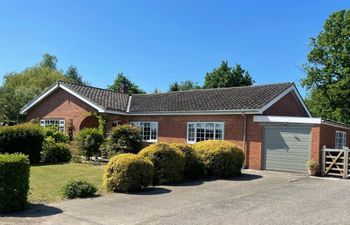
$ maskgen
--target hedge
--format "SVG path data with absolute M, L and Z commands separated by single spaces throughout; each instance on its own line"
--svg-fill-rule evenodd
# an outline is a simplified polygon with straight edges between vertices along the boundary
M 194 148 L 198 153 L 199 156 L 205 164 L 206 174 L 208 177 L 225 178 L 229 178 L 239 174 L 243 165 L 244 159 L 244 155 L 243 151 L 230 142 L 225 141 L 213 140 L 203 141 L 194 144 Z
M 0 212 L 7 212 L 19 210 L 23 209 L 25 207 L 27 200 L 27 196 L 29 188 L 30 162 L 27 157 L 23 154 L 0 154 Z
M 57 144 L 55 141 L 52 137 L 47 137 L 45 140 L 44 146 L 43 148 L 41 160 L 45 163 L 65 163 L 70 161 L 72 157 L 68 144 L 59 142 Z
M 162 184 L 172 183 L 181 181 L 183 177 L 184 171 L 185 161 L 185 157 L 183 153 L 179 150 L 166 144 L 162 143 L 157 143 L 149 146 L 141 150 L 138 154 L 149 159 L 154 165 L 155 169 L 153 179 L 153 185 Z
M 99 149 L 101 145 L 103 142 L 103 137 L 102 133 L 98 130 L 94 128 L 86 128 L 82 130 L 81 130 L 77 136 L 76 139 L 76 145 L 80 154 L 86 157 L 86 158 L 90 158 L 92 156 L 96 156 L 100 155 L 100 151 Z
M 184 177 L 190 179 L 196 179 L 201 178 L 204 174 L 204 164 L 200 158 L 197 152 L 194 150 L 192 145 L 186 144 L 177 144 L 173 143 L 175 144 L 170 144 L 171 147 L 174 147 L 184 153 L 185 158 Z
M 6 126 L 0 127 L 0 153 L 14 153 L 18 152 L 28 155 L 31 163 L 36 163 L 40 162 L 40 152 L 41 154 L 44 138 L 43 133 L 41 128 L 39 125 L 30 123 L 23 124 L 14 126 Z
M 109 162 L 105 168 L 103 179 L 103 184 L 106 189 L 110 191 L 119 192 L 132 192 L 144 189 L 148 187 L 151 184 L 154 171 L 153 165 L 151 161 L 141 156 L 128 153 L 120 154 L 111 158 Z

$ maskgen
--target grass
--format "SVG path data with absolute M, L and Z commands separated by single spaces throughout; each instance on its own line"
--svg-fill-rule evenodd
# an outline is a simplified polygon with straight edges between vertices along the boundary
M 30 177 L 30 193 L 28 197 L 28 201 L 34 203 L 41 203 L 56 202 L 62 200 L 61 194 L 60 192 L 62 187 L 68 180 L 72 180 L 77 179 L 85 180 L 93 184 L 99 189 L 99 193 L 103 192 L 101 187 L 102 183 L 103 167 L 85 164 L 73 163 L 67 164 L 43 165 L 37 165 L 31 166 Z

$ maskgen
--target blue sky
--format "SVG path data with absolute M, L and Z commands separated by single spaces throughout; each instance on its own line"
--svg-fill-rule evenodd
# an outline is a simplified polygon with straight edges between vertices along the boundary
M 83 76 L 94 86 L 105 87 L 113 82 L 117 72 L 124 72 L 129 78 L 148 92 L 158 88 L 165 92 L 172 81 L 193 80 L 203 85 L 205 73 L 218 66 L 222 60 L 228 60 L 231 65 L 238 63 L 248 70 L 257 84 L 291 81 L 298 83 L 306 75 L 300 68 L 306 61 L 306 55 L 309 49 L 309 38 L 317 35 L 329 14 L 338 10 L 350 8 L 350 1 L 340 0 L 298 0 L 282 1 L 262 0 L 218 1 L 181 0 L 109 1 L 34 1 L 18 1 L 6 0 L 0 2 L 0 76 L 13 71 L 20 71 L 40 61 L 42 54 L 46 52 L 58 56 L 58 68 L 65 69 L 72 64 L 76 65 Z

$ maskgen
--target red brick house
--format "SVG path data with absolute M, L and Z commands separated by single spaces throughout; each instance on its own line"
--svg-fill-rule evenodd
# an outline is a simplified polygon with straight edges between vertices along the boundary
M 98 113 L 108 120 L 107 129 L 119 124 L 130 123 L 140 126 L 144 142 L 175 142 L 194 143 L 198 141 L 210 139 L 227 140 L 232 142 L 244 150 L 246 157 L 246 166 L 250 168 L 303 172 L 307 160 L 311 158 L 320 161 L 320 150 L 324 144 L 329 148 L 348 146 L 349 142 L 350 129 L 348 125 L 337 123 L 319 118 L 312 118 L 298 91 L 293 83 L 286 83 L 240 87 L 185 91 L 157 94 L 138 94 L 130 95 L 93 87 L 62 82 L 57 82 L 21 109 L 21 113 L 26 115 L 27 120 L 39 119 L 42 126 L 55 125 L 64 132 L 70 123 L 74 134 L 87 127 L 98 127 L 98 119 L 90 113 Z

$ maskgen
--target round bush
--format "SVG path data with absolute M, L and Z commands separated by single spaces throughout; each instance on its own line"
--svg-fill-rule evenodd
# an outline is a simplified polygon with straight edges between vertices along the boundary
M 194 149 L 198 152 L 199 156 L 205 164 L 206 171 L 206 175 L 210 177 L 225 178 L 232 177 L 240 173 L 244 160 L 244 154 L 242 150 L 241 150 L 233 144 L 229 142 L 225 141 L 214 140 L 205 141 L 199 142 L 194 145 Z
M 185 157 L 183 153 L 179 150 L 173 147 L 171 147 L 167 144 L 161 143 L 157 143 L 149 146 L 140 151 L 138 154 L 149 159 L 154 165 L 154 170 L 155 168 L 153 179 L 153 185 L 178 182 L 182 180 L 184 172 L 185 161 Z
M 42 162 L 49 163 L 63 163 L 68 162 L 71 160 L 72 156 L 68 145 L 64 143 L 55 143 L 54 139 L 50 137 L 47 137 L 45 141 L 42 154 Z
M 58 130 L 58 128 L 54 126 L 48 126 L 43 128 L 43 131 L 45 139 L 50 137 L 51 138 L 57 143 L 68 143 L 69 141 L 69 137 L 62 132 Z
M 92 156 L 96 156 L 100 155 L 100 151 L 99 150 L 100 146 L 103 142 L 103 135 L 97 129 L 93 128 L 86 128 L 81 130 L 76 138 L 76 144 L 77 148 L 80 153 L 81 154 L 87 158 L 89 158 Z
M 109 135 L 109 139 L 112 145 L 113 143 L 115 150 L 115 151 L 125 153 L 138 153 L 142 148 L 143 147 L 142 142 L 142 137 L 139 128 L 135 126 L 128 124 L 124 124 L 126 125 L 121 125 L 116 127 L 112 129 Z
M 93 185 L 85 181 L 75 180 L 73 181 L 69 181 L 63 186 L 62 191 L 62 195 L 64 198 L 68 198 L 71 199 L 76 198 L 93 197 L 95 194 L 97 190 L 97 188 Z
M 0 154 L 0 212 L 7 212 L 24 209 L 27 201 L 27 196 L 29 188 L 29 184 L 30 166 L 28 158 L 23 154 Z
M 192 145 L 186 144 L 170 144 L 170 146 L 176 148 L 182 152 L 184 153 L 185 158 L 184 177 L 186 178 L 193 179 L 202 177 L 204 174 L 204 164 L 200 158 L 197 152 L 193 149 Z
M 141 156 L 128 153 L 120 154 L 111 158 L 105 169 L 103 180 L 104 185 L 109 191 L 120 192 L 132 192 L 144 189 L 148 187 L 151 184 L 154 171 L 153 165 L 151 161 Z

